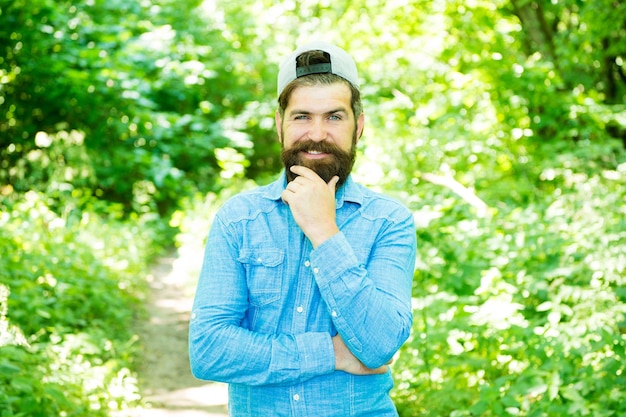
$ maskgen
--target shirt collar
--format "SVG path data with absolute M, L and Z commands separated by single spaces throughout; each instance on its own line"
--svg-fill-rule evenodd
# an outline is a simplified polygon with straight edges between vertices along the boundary
M 362 205 L 364 196 L 359 186 L 353 181 L 350 175 L 342 186 L 336 193 L 336 204 L 337 208 L 341 208 L 344 202 L 356 203 Z M 263 193 L 263 197 L 275 201 L 281 200 L 281 195 L 287 184 L 287 179 L 284 169 L 278 179 L 267 186 Z

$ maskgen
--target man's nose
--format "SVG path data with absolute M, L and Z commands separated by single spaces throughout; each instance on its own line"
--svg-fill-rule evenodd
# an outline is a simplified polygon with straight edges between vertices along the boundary
M 309 139 L 316 141 L 322 141 L 327 139 L 327 130 L 323 120 L 315 119 L 312 122 L 310 131 L 309 132 Z

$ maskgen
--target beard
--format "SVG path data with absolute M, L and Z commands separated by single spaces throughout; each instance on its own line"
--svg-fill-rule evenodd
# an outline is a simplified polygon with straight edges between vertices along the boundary
M 290 167 L 296 165 L 304 166 L 311 169 L 315 172 L 327 183 L 336 175 L 340 178 L 337 184 L 337 189 L 344 184 L 353 167 L 356 157 L 356 137 L 354 137 L 349 151 L 345 151 L 333 144 L 325 141 L 320 142 L 309 140 L 296 142 L 293 146 L 287 149 L 284 148 L 284 141 L 281 137 L 281 142 L 283 146 L 281 157 L 286 170 L 287 178 L 289 182 L 295 179 L 297 175 L 290 171 Z M 315 151 L 328 154 L 325 158 L 319 159 L 310 159 L 301 157 L 300 152 Z

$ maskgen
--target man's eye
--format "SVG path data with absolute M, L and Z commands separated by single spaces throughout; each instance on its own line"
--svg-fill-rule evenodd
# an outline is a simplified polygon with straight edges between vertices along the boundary
M 338 121 L 342 119 L 341 116 L 334 114 L 336 115 L 331 115 L 330 114 L 329 119 L 334 121 Z
M 294 120 L 306 120 L 308 117 L 305 115 L 296 115 L 294 118 Z

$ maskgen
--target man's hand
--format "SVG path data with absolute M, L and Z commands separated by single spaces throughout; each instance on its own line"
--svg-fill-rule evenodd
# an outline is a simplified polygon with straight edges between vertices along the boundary
M 391 362 L 390 360 L 387 364 L 375 369 L 368 368 L 357 358 L 356 358 L 345 344 L 343 340 L 339 334 L 331 338 L 332 340 L 335 353 L 335 363 L 336 361 L 335 369 L 340 370 L 355 375 L 364 375 L 383 374 L 388 371 L 388 366 Z
M 336 222 L 335 189 L 339 178 L 336 176 L 331 179 L 328 184 L 312 170 L 303 166 L 292 166 L 291 171 L 299 176 L 290 182 L 282 193 L 282 198 L 289 206 L 296 222 L 311 242 L 314 248 L 317 247 L 330 237 L 339 232 Z

